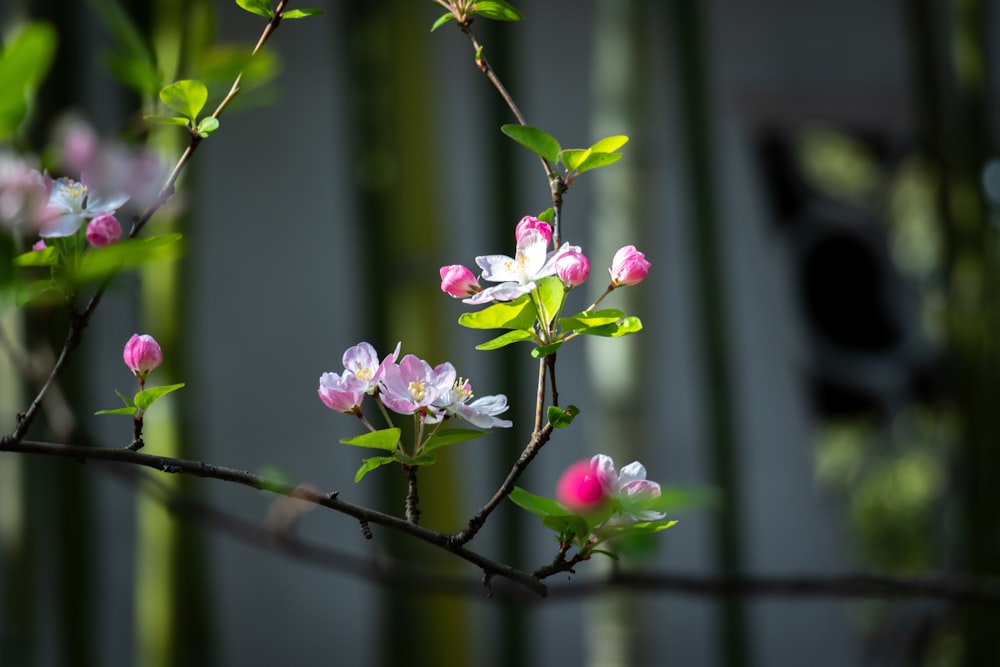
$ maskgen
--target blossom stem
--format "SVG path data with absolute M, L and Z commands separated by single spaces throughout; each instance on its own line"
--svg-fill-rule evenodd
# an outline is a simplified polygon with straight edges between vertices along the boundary
M 406 474 L 408 490 L 405 502 L 405 517 L 407 521 L 413 524 L 418 524 L 420 513 L 418 506 L 419 502 L 417 480 L 417 472 L 418 466 L 403 465 Z

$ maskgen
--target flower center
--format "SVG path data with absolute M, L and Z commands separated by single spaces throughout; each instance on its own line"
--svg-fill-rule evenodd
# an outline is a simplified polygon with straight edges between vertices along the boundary
M 457 397 L 455 402 L 464 402 L 472 399 L 474 395 L 472 389 L 471 383 L 467 380 L 463 378 L 459 378 L 455 383 L 453 389 Z
M 373 369 L 367 367 L 358 368 L 355 372 L 356 377 L 364 381 L 369 382 L 371 381 L 374 375 Z
M 63 189 L 67 195 L 75 199 L 81 199 L 87 194 L 88 190 L 87 186 L 75 181 L 69 180 L 67 184 L 63 186 Z
M 422 381 L 411 381 L 408 385 L 408 390 L 412 398 L 416 401 L 423 401 L 426 395 L 426 382 Z

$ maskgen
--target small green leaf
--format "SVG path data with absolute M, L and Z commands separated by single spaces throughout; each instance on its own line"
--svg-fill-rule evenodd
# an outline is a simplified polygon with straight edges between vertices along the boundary
M 157 115 L 147 115 L 142 118 L 155 124 L 189 126 L 191 121 L 183 117 L 176 117 Z
M 37 21 L 25 25 L 20 31 L 10 35 L 0 52 L 0 123 L 0 141 L 15 133 L 28 114 L 32 97 L 49 71 L 56 52 L 58 37 L 56 30 L 48 23 Z
M 428 453 L 437 449 L 484 436 L 487 432 L 478 430 L 454 428 L 437 432 L 428 439 L 423 446 L 422 451 Z
M 181 80 L 168 85 L 160 91 L 160 98 L 166 106 L 194 121 L 203 108 L 207 101 L 208 95 L 207 87 L 201 82 L 196 80 Z
M 144 390 L 136 394 L 134 398 L 134 403 L 136 407 L 144 411 L 156 401 L 166 395 L 184 387 L 186 383 L 179 383 L 171 385 L 157 387 Z
M 604 309 L 597 311 L 587 312 L 585 311 L 569 317 L 559 319 L 559 326 L 565 331 L 576 331 L 611 324 L 615 324 L 625 317 L 625 312 L 615 309 Z
M 541 517 L 554 516 L 570 516 L 574 514 L 571 511 L 554 500 L 533 494 L 515 486 L 508 498 L 517 505 L 526 510 Z
M 557 351 L 562 345 L 564 341 L 557 341 L 552 343 L 534 348 L 530 352 L 531 356 L 537 359 L 540 359 L 549 355 Z
M 379 449 L 389 451 L 396 451 L 400 436 L 401 428 L 389 428 L 363 434 L 352 438 L 344 438 L 340 440 L 341 444 Z
M 282 13 L 282 19 L 300 19 L 323 14 L 323 11 L 317 8 L 308 8 L 306 9 L 294 9 L 286 11 Z
M 478 0 L 474 5 L 474 12 L 478 15 L 489 19 L 507 21 L 520 21 L 524 19 L 523 14 L 504 0 Z
M 602 139 L 593 144 L 590 148 L 591 151 L 598 153 L 611 153 L 617 150 L 629 141 L 629 137 L 625 135 L 614 135 Z
M 561 537 L 573 539 L 578 543 L 582 545 L 589 536 L 592 530 L 592 528 L 584 518 L 576 515 L 562 516 L 550 515 L 542 518 L 543 525 L 557 532 Z
M 583 173 L 590 170 L 612 164 L 622 159 L 622 153 L 611 153 L 591 152 L 583 162 L 578 165 L 576 169 L 578 173 Z
M 553 164 L 558 161 L 558 157 L 561 149 L 556 139 L 544 131 L 534 127 L 515 124 L 506 124 L 501 127 L 501 131 L 509 137 Z
M 17 286 L 15 302 L 18 307 L 37 301 L 39 305 L 44 304 L 57 304 L 61 302 L 65 299 L 65 293 L 56 282 L 50 279 L 45 279 L 22 285 Z
M 196 132 L 200 137 L 204 138 L 209 136 L 219 128 L 219 123 L 218 119 L 212 116 L 205 116 L 198 124 Z
M 13 264 L 16 266 L 54 266 L 58 261 L 58 250 L 52 246 L 48 246 L 42 250 L 30 251 L 14 257 Z
M 476 346 L 475 349 L 480 350 L 491 350 L 498 349 L 517 342 L 531 340 L 535 337 L 531 330 L 512 330 L 490 340 Z
M 561 280 L 556 276 L 548 276 L 537 281 L 538 287 L 538 293 L 542 304 L 551 321 L 555 319 L 561 311 L 567 292 Z
M 638 332 L 643 328 L 641 321 L 638 317 L 629 316 L 616 323 L 583 329 L 577 333 L 587 335 L 592 335 L 606 337 L 618 337 Z
M 379 467 L 396 462 L 393 456 L 380 456 L 378 457 L 372 457 L 364 460 L 362 465 L 357 472 L 354 479 L 355 483 L 359 482 L 367 473 Z
M 85 254 L 75 272 L 71 274 L 71 278 L 79 283 L 97 282 L 122 269 L 159 261 L 169 261 L 179 258 L 183 250 L 182 246 L 179 242 L 182 238 L 180 234 L 165 234 L 142 239 L 129 239 L 104 248 L 94 249 Z
M 482 310 L 461 315 L 458 320 L 459 324 L 468 328 L 479 329 L 492 329 L 496 328 L 513 329 L 529 329 L 534 325 L 536 318 L 535 310 L 529 295 L 523 295 L 513 301 L 496 303 Z
M 130 398 L 126 396 L 116 389 L 115 390 L 116 395 L 124 402 L 126 407 L 135 407 L 134 401 Z
M 558 161 L 564 165 L 568 171 L 575 171 L 579 165 L 590 155 L 591 151 L 588 149 L 564 149 L 558 153 Z
M 435 21 L 430 30 L 432 32 L 445 24 L 449 21 L 454 19 L 454 17 L 450 12 L 444 14 Z
M 249 12 L 268 19 L 272 18 L 272 10 L 270 0 L 236 0 L 236 2 L 240 7 Z
M 553 220 L 554 216 L 554 210 L 551 206 L 544 211 L 538 214 L 537 219 L 551 224 Z
M 574 419 L 580 412 L 576 406 L 571 405 L 564 409 L 557 406 L 549 406 L 547 410 L 547 420 L 555 428 L 564 428 L 570 425 Z
M 132 406 L 130 407 L 126 407 L 114 409 L 96 411 L 94 415 L 119 415 L 117 414 L 133 416 L 137 413 L 137 407 Z
M 415 457 L 403 454 L 397 453 L 393 457 L 395 461 L 407 466 L 426 466 L 434 464 L 436 461 L 436 456 L 432 453 L 425 453 Z

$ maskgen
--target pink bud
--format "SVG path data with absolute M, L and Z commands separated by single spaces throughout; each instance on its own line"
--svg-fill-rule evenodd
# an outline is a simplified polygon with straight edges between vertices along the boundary
M 460 265 L 441 266 L 440 275 L 442 280 L 441 285 L 441 289 L 446 293 L 455 298 L 465 298 L 480 292 L 482 289 L 473 273 L 467 267 Z
M 551 226 L 547 223 L 531 216 L 524 216 L 516 226 L 515 231 L 515 238 L 519 246 L 522 234 L 529 229 L 537 229 L 544 237 L 547 243 L 551 242 L 552 234 Z
M 122 229 L 120 224 L 113 214 L 109 213 L 104 213 L 94 218 L 88 223 L 86 231 L 86 239 L 93 246 L 99 248 L 107 247 L 116 244 L 122 233 Z
M 575 512 L 590 512 L 599 508 L 605 502 L 605 494 L 602 486 L 592 467 L 590 459 L 573 463 L 562 475 L 557 485 L 556 492 L 557 499 L 569 509 Z
M 37 251 L 46 250 L 47 246 L 44 239 L 40 239 L 40 240 L 33 244 L 31 248 L 32 251 Z
M 140 380 L 144 380 L 147 375 L 162 363 L 162 352 L 160 346 L 152 336 L 146 335 L 133 334 L 124 347 L 123 356 L 124 362 Z
M 631 245 L 618 249 L 613 258 L 610 272 L 613 287 L 625 286 L 638 284 L 644 280 L 651 265 L 645 258 L 644 254 Z
M 558 257 L 555 264 L 556 274 L 562 281 L 566 287 L 575 287 L 586 281 L 589 275 L 590 269 L 590 264 L 588 258 L 581 252 L 570 250 Z

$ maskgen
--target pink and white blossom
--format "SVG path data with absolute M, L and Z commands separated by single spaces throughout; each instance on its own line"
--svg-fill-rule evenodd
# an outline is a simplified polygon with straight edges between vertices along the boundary
M 94 218 L 87 224 L 86 233 L 86 240 L 93 246 L 99 248 L 107 247 L 116 244 L 122 235 L 122 228 L 116 217 L 110 213 L 104 213 Z
M 611 268 L 609 270 L 611 277 L 611 283 L 613 287 L 625 286 L 638 284 L 644 280 L 651 265 L 645 258 L 644 254 L 636 249 L 634 245 L 628 245 L 619 249 L 614 255 Z
M 102 195 L 92 192 L 87 185 L 68 178 L 60 178 L 51 182 L 51 191 L 42 216 L 40 234 L 41 238 L 65 237 L 74 235 L 85 220 L 106 213 L 113 213 L 127 201 L 129 196 L 120 194 Z
M 464 303 L 475 305 L 497 301 L 511 301 L 522 295 L 530 292 L 537 287 L 536 281 L 556 273 L 556 261 L 564 254 L 571 251 L 580 252 L 580 247 L 565 244 L 557 251 L 547 252 L 549 241 L 543 233 L 536 228 L 527 228 L 520 233 L 517 240 L 515 256 L 495 255 L 480 256 L 475 259 L 477 264 L 482 270 L 482 279 L 500 284 L 485 289 L 464 301 Z
M 319 382 L 318 395 L 325 405 L 333 411 L 345 413 L 353 413 L 357 411 L 365 395 L 366 383 L 349 370 L 345 370 L 341 376 L 330 372 L 322 374 Z
M 503 394 L 484 396 L 474 400 L 474 396 L 471 383 L 464 379 L 460 378 L 454 384 L 451 389 L 434 402 L 432 407 L 438 412 L 438 417 L 425 420 L 429 422 L 439 421 L 442 416 L 458 416 L 476 427 L 486 429 L 496 427 L 506 428 L 512 426 L 512 421 L 497 418 L 496 416 L 508 410 L 507 397 Z
M 444 394 L 450 390 L 456 379 L 456 371 L 450 363 L 446 362 L 432 368 L 427 362 L 413 355 L 406 355 L 399 363 L 385 366 L 379 385 L 379 397 L 387 409 L 402 414 L 412 414 L 418 412 L 425 414 L 434 413 L 430 406 Z
M 124 346 L 123 353 L 123 361 L 133 373 L 142 382 L 150 372 L 159 366 L 163 360 L 161 348 L 157 342 L 152 336 L 145 334 L 133 334 Z
M 401 343 L 397 343 L 396 349 L 380 362 L 375 348 L 367 342 L 361 342 L 347 349 L 342 356 L 342 360 L 345 370 L 360 380 L 363 384 L 363 392 L 370 394 L 374 393 L 387 367 L 395 363 L 400 351 Z
M 552 234 L 552 229 L 549 223 L 543 221 L 531 216 L 524 216 L 515 227 L 515 239 L 519 243 L 523 233 L 530 229 L 534 229 L 541 233 L 545 238 L 547 243 L 551 242 Z
M 665 513 L 649 509 L 649 504 L 661 495 L 660 485 L 646 479 L 646 469 L 641 463 L 635 461 L 623 467 L 616 473 L 613 460 L 608 456 L 599 453 L 591 459 L 591 466 L 605 493 L 618 501 L 622 513 L 617 519 L 613 516 L 610 521 L 617 523 L 645 521 L 656 521 L 664 518 Z
M 590 264 L 588 258 L 581 252 L 570 250 L 558 257 L 555 264 L 556 270 L 556 274 L 566 287 L 570 288 L 578 286 L 585 282 L 589 276 L 590 270 Z
M 473 273 L 466 267 L 462 265 L 442 266 L 440 270 L 441 282 L 441 290 L 455 298 L 462 298 L 471 296 L 481 291 L 482 288 Z

